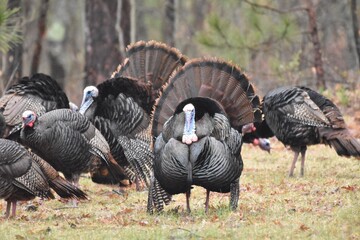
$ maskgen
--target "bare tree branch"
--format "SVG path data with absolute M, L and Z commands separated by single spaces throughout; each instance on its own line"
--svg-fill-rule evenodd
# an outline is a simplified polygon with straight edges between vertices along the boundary
M 242 0 L 246 3 L 254 7 L 259 8 L 265 9 L 279 14 L 288 14 L 289 12 L 300 11 L 308 11 L 308 9 L 307 8 L 302 6 L 298 7 L 295 7 L 290 9 L 282 10 L 275 8 L 272 7 L 267 5 L 264 5 L 252 2 L 248 0 Z

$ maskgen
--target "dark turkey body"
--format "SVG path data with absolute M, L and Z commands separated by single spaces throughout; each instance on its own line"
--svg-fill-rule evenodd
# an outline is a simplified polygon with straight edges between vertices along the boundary
M 316 144 L 320 143 L 320 139 L 319 134 L 317 127 L 306 125 L 292 121 L 287 120 L 287 116 L 282 114 L 276 113 L 268 112 L 266 116 L 266 120 L 269 126 L 273 132 L 276 132 L 276 136 L 283 144 L 291 146 L 303 146 Z
M 39 117 L 33 128 L 24 128 L 21 133 L 21 140 L 34 152 L 53 166 L 57 170 L 62 172 L 68 180 L 72 180 L 71 175 L 87 172 L 99 165 L 100 165 L 101 160 L 90 151 L 91 147 L 89 141 L 95 134 L 95 128 L 85 117 L 78 114 L 74 114 L 67 110 L 63 109 L 50 112 L 43 116 Z M 64 115 L 59 118 L 59 113 Z M 86 132 L 86 136 L 81 135 Z
M 163 134 L 167 135 L 167 128 L 173 128 L 169 126 L 164 127 L 164 131 L 157 139 L 155 145 L 155 152 L 154 171 L 155 177 L 166 192 L 173 194 L 184 193 L 190 189 L 191 185 L 195 185 L 203 187 L 210 191 L 221 192 L 225 193 L 230 191 L 230 184 L 238 180 L 241 174 L 243 167 L 243 163 L 240 154 L 240 149 L 241 141 L 240 134 L 234 129 L 229 130 L 229 125 L 225 132 L 229 131 L 226 139 L 216 136 L 210 135 L 216 132 L 213 121 L 208 115 L 197 121 L 197 133 L 200 138 L 198 141 L 188 145 L 181 142 L 181 128 L 177 126 L 183 126 L 183 113 L 173 117 L 174 128 L 170 131 L 172 136 L 169 140 Z

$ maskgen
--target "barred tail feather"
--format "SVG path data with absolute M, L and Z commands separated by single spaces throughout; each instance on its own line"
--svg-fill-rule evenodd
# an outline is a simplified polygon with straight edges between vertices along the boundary
M 147 209 L 148 213 L 153 214 L 154 210 L 154 206 L 157 212 L 159 212 L 163 210 L 164 209 L 164 205 L 168 205 L 171 201 L 172 197 L 172 195 L 166 192 L 160 185 L 160 184 L 156 178 L 152 176 L 149 190 L 148 195 L 148 202 Z
M 75 186 L 61 177 L 60 176 L 54 179 L 49 182 L 50 187 L 61 197 L 64 198 L 70 198 L 83 199 L 87 199 L 87 194 L 80 189 Z
M 360 157 L 360 142 L 352 136 L 350 134 L 348 130 L 349 129 L 320 129 L 320 135 L 324 140 L 325 144 L 327 144 L 331 146 L 336 150 L 337 154 L 341 156 L 345 156 L 349 157 L 352 156 L 356 157 Z

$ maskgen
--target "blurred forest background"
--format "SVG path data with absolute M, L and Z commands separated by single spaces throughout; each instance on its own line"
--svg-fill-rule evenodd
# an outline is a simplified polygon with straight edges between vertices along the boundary
M 360 52 L 358 6 L 358 0 L 229 0 L 223 1 L 209 0 L 35 0 L 0 0 L 0 88 L 1 92 L 22 76 L 29 76 L 36 72 L 42 72 L 50 75 L 58 81 L 73 102 L 80 104 L 83 87 L 90 84 L 97 84 L 109 77 L 123 59 L 126 46 L 139 40 L 158 40 L 174 46 L 190 58 L 205 56 L 215 56 L 231 61 L 241 67 L 253 81 L 261 96 L 271 89 L 283 85 L 305 85 L 321 91 L 337 103 L 347 109 L 360 110 L 360 81 L 359 60 Z

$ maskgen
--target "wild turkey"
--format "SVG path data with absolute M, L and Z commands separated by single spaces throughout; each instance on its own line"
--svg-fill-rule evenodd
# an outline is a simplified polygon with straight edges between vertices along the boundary
M 208 211 L 210 191 L 226 193 L 231 192 L 230 206 L 233 210 L 237 208 L 239 193 L 239 180 L 243 167 L 243 163 L 240 153 L 242 142 L 242 135 L 237 129 L 245 131 L 252 130 L 254 121 L 258 121 L 261 115 L 258 107 L 260 102 L 258 96 L 254 94 L 254 89 L 245 75 L 235 65 L 216 59 L 191 59 L 171 77 L 156 105 L 153 117 L 153 135 L 157 136 L 154 147 L 154 177 L 149 191 L 148 210 L 152 214 L 154 205 L 157 211 L 161 211 L 164 205 L 169 203 L 171 195 L 182 193 L 186 193 L 187 203 L 187 211 L 190 212 L 189 199 L 192 184 L 206 188 L 207 192 L 205 207 L 205 211 Z
M 78 187 L 79 178 L 81 173 L 89 172 L 93 172 L 100 166 L 101 162 L 105 162 L 109 167 L 111 173 L 115 176 L 124 177 L 124 171 L 116 162 L 110 153 L 109 145 L 101 134 L 88 119 L 79 113 L 68 109 L 58 109 L 45 113 L 39 117 L 33 111 L 25 111 L 22 116 L 23 118 L 23 128 L 20 134 L 21 142 L 30 148 L 57 170 L 62 172 L 66 179 L 74 183 Z
M 338 155 L 343 156 L 360 156 L 360 144 L 349 132 L 347 128 L 342 115 L 334 103 L 315 91 L 305 87 L 282 87 L 273 90 L 266 94 L 263 100 L 263 110 L 267 124 L 278 139 L 285 145 L 289 145 L 294 152 L 294 158 L 289 172 L 289 176 L 293 176 L 295 165 L 300 152 L 301 154 L 301 166 L 300 175 L 304 176 L 304 170 L 305 154 L 308 145 L 312 145 L 322 143 L 329 145 L 335 149 Z
M 20 79 L 18 83 L 12 86 L 6 91 L 4 96 L 0 98 L 0 112 L 2 112 L 7 126 L 3 136 L 7 138 L 10 133 L 15 135 L 12 139 L 17 139 L 16 131 L 21 129 L 22 120 L 21 115 L 26 110 L 30 110 L 36 112 L 39 116 L 46 112 L 56 109 L 65 108 L 69 108 L 69 102 L 67 97 L 55 80 L 49 76 L 38 72 L 30 77 L 24 77 Z
M 150 122 L 151 114 L 155 100 L 158 97 L 164 83 L 168 80 L 171 73 L 185 63 L 185 59 L 178 50 L 161 43 L 153 41 L 146 42 L 141 41 L 129 46 L 126 51 L 127 57 L 123 64 L 119 65 L 117 71 L 112 74 L 112 78 L 98 85 L 97 87 L 89 86 L 85 88 L 82 104 L 80 108 L 80 112 L 86 115 L 102 133 L 109 143 L 113 155 L 120 165 L 124 167 L 129 178 L 132 182 L 142 180 L 148 185 L 153 162 L 153 155 L 150 146 L 152 139 L 150 131 Z M 114 182 L 111 177 L 107 175 L 106 166 L 102 166 L 98 171 L 92 175 L 93 181 L 103 183 Z
M 51 187 L 60 197 L 67 198 L 86 199 L 86 194 L 81 190 L 62 178 L 55 169 L 35 154 L 26 150 L 23 146 L 16 142 L 4 139 L 0 139 L 0 198 L 7 200 L 6 217 L 9 217 L 11 205 L 12 205 L 12 216 L 15 217 L 16 211 L 16 201 L 26 201 L 37 197 L 35 196 L 47 199 L 53 199 L 54 195 L 50 190 Z

